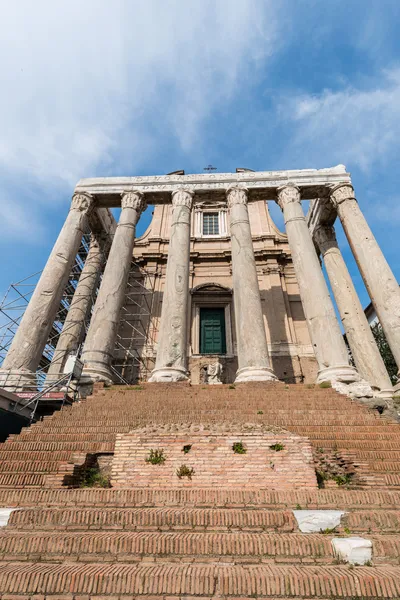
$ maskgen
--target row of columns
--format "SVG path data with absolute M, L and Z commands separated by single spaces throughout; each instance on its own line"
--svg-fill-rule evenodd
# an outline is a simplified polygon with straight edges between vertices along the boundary
M 311 340 L 319 368 L 317 381 L 359 382 L 364 378 L 375 388 L 391 393 L 391 384 L 335 238 L 333 228 L 319 226 L 312 240 L 301 205 L 300 189 L 288 184 L 277 190 L 277 201 L 282 210 L 303 306 Z M 88 194 L 75 194 L 69 214 L 40 279 L 2 367 L 2 372 L 25 374 L 28 379 L 36 370 L 83 234 L 87 227 L 87 216 L 93 205 L 93 198 Z M 232 265 L 238 360 L 237 381 L 268 381 L 276 379 L 269 359 L 247 204 L 247 189 L 233 186 L 227 190 L 232 249 Z M 108 258 L 87 335 L 82 356 L 85 364 L 84 373 L 89 379 L 111 383 L 113 378 L 111 363 L 134 245 L 136 224 L 146 205 L 141 191 L 133 190 L 122 194 L 121 213 Z M 177 381 L 187 379 L 187 317 L 189 293 L 190 227 L 193 192 L 187 189 L 180 189 L 172 193 L 172 220 L 167 269 L 156 362 L 150 381 Z M 359 208 L 351 184 L 341 184 L 331 189 L 331 199 L 336 208 L 366 285 L 396 360 L 400 365 L 400 289 Z M 83 323 L 91 307 L 90 298 L 96 289 L 101 268 L 102 254 L 99 244 L 94 240 L 57 347 L 50 373 L 61 370 L 69 353 L 76 350 L 82 336 Z M 357 370 L 349 364 L 348 354 L 313 242 L 322 254 L 341 317 L 354 358 Z

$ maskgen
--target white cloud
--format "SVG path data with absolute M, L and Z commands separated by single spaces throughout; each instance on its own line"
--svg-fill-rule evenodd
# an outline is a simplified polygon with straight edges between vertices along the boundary
M 388 160 L 393 151 L 398 152 L 400 129 L 400 67 L 383 72 L 380 78 L 369 83 L 368 87 L 361 89 L 350 86 L 338 91 L 327 90 L 316 96 L 300 94 L 282 102 L 279 107 L 281 118 L 292 123 L 292 136 L 290 152 L 298 153 L 304 161 L 317 166 L 341 163 L 356 165 L 365 171 L 375 162 Z
M 0 171 L 19 180 L 29 180 L 32 185 L 70 190 L 79 178 L 117 167 L 123 173 L 133 166 L 139 169 L 156 144 L 171 136 L 185 151 L 194 148 L 201 138 L 201 124 L 217 105 L 233 95 L 238 85 L 245 85 L 246 77 L 271 50 L 275 29 L 275 8 L 272 2 L 217 0 L 166 0 L 114 0 L 69 0 L 54 2 L 50 0 L 20 0 L 2 5 L 2 33 L 0 37 L 0 74 L 3 92 L 0 96 Z M 0 184 L 0 200 L 5 198 L 4 184 Z M 8 224 L 19 221 L 8 215 Z M 8 213 L 7 203 L 3 201 L 3 212 Z M 45 203 L 46 194 L 36 200 Z

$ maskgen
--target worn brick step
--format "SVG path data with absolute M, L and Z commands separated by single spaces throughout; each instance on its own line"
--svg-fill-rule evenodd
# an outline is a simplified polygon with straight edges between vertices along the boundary
M 33 529 L 103 530 L 108 529 L 121 529 L 141 531 L 160 530 L 179 530 L 220 531 L 237 530 L 261 532 L 271 530 L 288 531 L 297 531 L 297 525 L 292 510 L 229 509 L 193 508 L 144 508 L 140 509 L 128 508 L 67 508 L 63 509 L 51 508 L 29 508 L 15 511 L 10 515 L 8 528 L 24 529 L 28 526 Z M 345 515 L 342 525 L 352 532 L 400 532 L 400 510 L 367 510 L 352 510 Z
M 384 477 L 384 483 L 388 486 L 400 486 L 400 474 L 398 473 L 389 473 L 391 474 L 386 474 L 382 477 Z
M 9 442 L 9 446 L 11 450 L 16 451 L 20 449 L 24 451 L 47 451 L 51 452 L 56 451 L 88 452 L 97 453 L 105 452 L 105 453 L 114 451 L 115 442 L 101 442 L 90 440 L 92 441 L 81 442 L 77 441 L 61 442 L 51 442 L 20 440 L 21 441 Z
M 0 473 L 11 473 L 15 474 L 22 473 L 45 473 L 56 472 L 59 468 L 61 463 L 58 461 L 43 460 L 37 461 L 20 461 L 4 460 L 0 462 Z
M 327 439 L 333 442 L 344 444 L 348 442 L 366 441 L 370 444 L 382 442 L 394 444 L 398 451 L 400 448 L 400 434 L 390 433 L 384 434 L 372 433 L 359 433 L 355 431 L 347 433 L 335 430 L 314 432 L 304 427 L 290 427 L 289 431 L 299 435 L 308 437 L 311 441 L 322 441 Z M 17 443 L 50 442 L 56 443 L 61 442 L 89 442 L 106 443 L 115 441 L 117 433 L 98 433 L 94 432 L 90 434 L 80 433 L 39 433 L 29 436 L 21 436 L 16 441 Z M 127 427 L 125 431 L 121 431 L 121 433 L 130 431 Z
M 344 425 L 343 420 L 330 421 L 322 417 L 319 421 L 316 420 L 312 422 L 308 419 L 299 420 L 270 418 L 262 416 L 264 418 L 255 419 L 255 422 L 277 425 L 284 428 L 297 427 L 307 427 L 308 430 L 325 431 L 330 431 L 330 428 L 334 426 L 337 430 L 347 432 L 355 431 L 363 433 L 399 433 L 400 429 L 398 425 L 393 426 L 382 423 L 372 424 L 356 422 L 351 424 L 347 421 Z M 64 426 L 56 425 L 41 428 L 40 433 L 68 433 L 72 432 L 77 433 L 98 433 L 119 432 L 128 431 L 135 427 L 135 423 L 127 423 L 121 424 L 115 423 L 103 424 L 99 423 L 85 426 L 78 425 L 74 426 L 70 424 Z
M 88 598 L 98 596 L 112 596 L 114 600 L 126 596 L 130 598 L 164 596 L 181 598 L 185 596 L 242 598 L 248 597 L 273 598 L 331 598 L 387 600 L 400 597 L 400 568 L 395 566 L 357 567 L 351 570 L 346 566 L 315 566 L 261 565 L 247 566 L 239 565 L 123 564 L 40 563 L 36 564 L 13 562 L 0 565 L 0 587 L 4 598 L 11 593 L 20 599 L 33 594 L 44 594 L 47 600 L 56 595 L 59 600 L 65 595 L 68 600 L 79 594 Z
M 59 452 L 52 451 L 51 454 L 46 451 L 42 451 L 34 453 L 30 451 L 20 450 L 0 450 L 0 466 L 3 461 L 7 460 L 12 461 L 21 461 L 25 462 L 34 461 L 46 461 L 50 460 L 60 462 L 69 461 L 75 453 L 74 451 L 57 451 Z
M 29 560 L 45 562 L 77 561 L 82 562 L 95 560 L 100 561 L 136 562 L 142 560 L 161 559 L 168 560 L 173 556 L 175 560 L 190 557 L 192 561 L 215 562 L 221 561 L 245 559 L 248 564 L 252 563 L 277 561 L 290 563 L 294 559 L 300 558 L 302 564 L 321 563 L 328 564 L 334 562 L 335 556 L 332 545 L 332 535 L 291 533 L 287 534 L 264 533 L 260 534 L 244 533 L 177 533 L 165 532 L 161 533 L 143 532 L 30 532 L 4 531 L 0 534 L 0 560 L 16 561 Z M 385 536 L 368 536 L 373 544 L 374 564 L 398 564 L 400 560 L 400 536 L 389 535 Z
M 45 483 L 45 475 L 38 473 L 2 473 L 0 476 L 0 487 L 42 487 Z
M 57 509 L 51 508 L 35 509 L 37 508 L 12 511 L 8 523 L 8 528 L 24 529 L 28 526 L 32 529 L 59 529 L 82 530 L 121 529 L 142 531 L 161 530 L 207 530 L 214 531 L 236 529 L 251 531 L 275 530 L 286 531 L 292 531 L 296 529 L 296 523 L 292 511 L 225 509 L 210 509 L 150 508 L 134 509 L 99 508 L 93 509 L 75 508 Z
M 78 561 L 93 560 L 93 555 L 102 556 L 102 560 L 131 562 L 144 559 L 148 560 L 152 556 L 167 558 L 191 557 L 194 559 L 216 561 L 221 557 L 244 557 L 255 562 L 273 560 L 277 558 L 281 560 L 299 557 L 310 562 L 333 562 L 334 554 L 330 536 L 318 534 L 311 535 L 301 534 L 270 534 L 228 533 L 222 534 L 199 533 L 103 532 L 26 532 L 4 531 L 0 534 L 0 559 L 7 560 L 63 561 L 61 560 Z M 380 557 L 399 555 L 400 545 L 400 538 L 396 538 L 391 544 L 380 545 Z
M 397 509 L 400 505 L 400 491 L 395 491 L 366 489 L 362 490 L 349 490 L 340 488 L 307 490 L 239 490 L 171 488 L 165 489 L 138 488 L 134 489 L 100 489 L 92 488 L 70 489 L 0 489 L 0 506 L 7 507 L 57 506 L 116 507 L 195 507 L 274 508 L 333 509 L 350 510 L 365 507 L 376 510 Z
M 400 473 L 400 462 L 389 461 L 387 460 L 377 461 L 369 460 L 367 464 L 369 469 L 375 471 L 380 472 L 391 471 L 396 473 Z

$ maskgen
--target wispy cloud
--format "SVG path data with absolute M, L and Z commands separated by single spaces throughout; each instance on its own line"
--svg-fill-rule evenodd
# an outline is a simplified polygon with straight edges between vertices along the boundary
M 271 51 L 276 29 L 274 2 L 238 1 L 233 11 L 231 0 L 154 1 L 94 0 L 59 2 L 22 0 L 3 5 L 0 45 L 0 66 L 3 92 L 0 96 L 0 173 L 12 173 L 15 179 L 29 180 L 31 186 L 45 189 L 35 197 L 37 202 L 48 202 L 50 188 L 71 189 L 79 177 L 116 171 L 125 172 L 140 169 L 156 146 L 171 139 L 187 152 L 201 142 L 201 124 L 217 105 L 230 98 L 236 89 Z M 9 227 L 8 232 L 24 233 L 23 228 L 13 228 L 18 221 L 17 214 L 9 215 L 15 189 L 6 189 L 0 182 L 0 197 Z
M 326 90 L 317 95 L 303 94 L 294 95 L 289 100 L 285 99 L 279 104 L 279 113 L 282 120 L 292 125 L 291 152 L 298 153 L 309 164 L 319 166 L 341 162 L 349 163 L 367 171 L 373 163 L 387 161 L 393 149 L 398 148 L 400 132 L 400 67 L 382 72 L 379 78 L 366 82 L 363 88 L 356 88 L 349 85 L 338 91 Z

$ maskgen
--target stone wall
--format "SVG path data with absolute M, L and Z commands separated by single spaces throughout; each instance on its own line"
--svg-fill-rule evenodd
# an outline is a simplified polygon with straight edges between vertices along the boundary
M 208 487 L 250 489 L 274 489 L 315 488 L 317 485 L 310 444 L 307 438 L 298 436 L 282 429 L 257 425 L 239 426 L 215 426 L 211 428 L 205 428 L 201 426 L 162 425 L 135 430 L 129 433 L 117 435 L 111 482 L 112 486 L 117 488 L 156 487 L 168 488 L 185 487 L 201 488 Z M 158 464 L 153 464 L 149 461 L 151 450 L 161 452 L 164 461 Z M 245 452 L 241 454 L 234 452 L 233 445 L 240 443 Z M 189 475 L 178 476 L 183 472 L 181 467 L 185 467 Z

